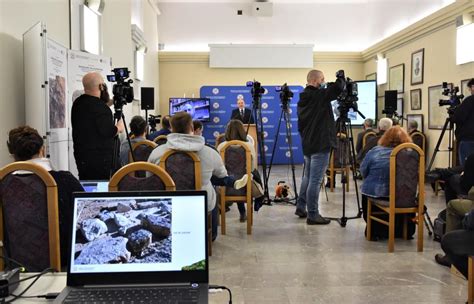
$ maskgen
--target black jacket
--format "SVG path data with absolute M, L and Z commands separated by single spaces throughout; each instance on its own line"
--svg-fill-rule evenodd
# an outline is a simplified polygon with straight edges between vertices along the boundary
M 474 95 L 472 95 L 466 98 L 465 98 L 463 102 L 458 106 L 454 113 L 452 117 L 452 121 L 456 124 L 455 134 L 458 141 L 474 141 Z
M 463 173 L 460 178 L 460 184 L 465 193 L 468 193 L 470 189 L 474 186 L 474 154 L 471 154 L 471 155 L 467 157 L 466 161 L 464 164 L 464 168 Z
M 300 95 L 300 99 L 297 106 L 298 122 L 298 130 L 302 139 L 303 155 L 310 155 L 316 153 L 327 152 L 336 147 L 336 134 L 334 116 L 331 104 L 331 101 L 335 100 L 342 91 L 344 85 L 343 81 L 338 79 L 336 83 L 330 84 L 327 89 L 321 89 L 308 85 Z
M 114 138 L 117 132 L 117 128 L 115 127 L 111 110 L 105 103 L 98 98 L 90 95 L 83 94 L 74 101 L 71 112 L 72 131 L 74 152 L 77 162 L 77 157 L 93 157 L 93 155 L 108 155 L 112 156 L 113 150 Z
M 240 114 L 240 110 L 237 108 L 238 109 L 234 109 L 231 114 L 231 119 L 235 119 L 239 120 L 243 123 L 246 124 L 250 122 L 252 125 L 254 122 L 254 120 L 252 116 L 251 115 L 252 111 L 250 109 L 246 108 L 245 108 L 243 118 Z
M 371 132 L 376 132 L 371 128 L 369 128 L 365 130 L 358 134 L 357 138 L 356 151 L 357 155 L 362 150 L 363 146 L 362 147 L 363 142 L 363 138 L 366 133 Z

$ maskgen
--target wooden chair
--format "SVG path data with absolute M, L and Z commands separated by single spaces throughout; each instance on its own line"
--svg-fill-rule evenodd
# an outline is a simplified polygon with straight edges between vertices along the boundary
M 109 184 L 109 191 L 128 191 L 151 190 L 158 190 L 175 191 L 176 189 L 175 183 L 168 173 L 158 166 L 158 165 L 146 162 L 134 162 L 119 169 L 111 178 Z M 137 171 L 143 171 L 150 172 L 152 175 L 145 177 L 135 177 L 134 174 Z
M 172 150 L 167 150 L 160 159 L 160 167 L 170 174 L 175 181 L 177 190 L 202 190 L 201 171 L 201 164 L 198 155 L 194 152 Z M 212 210 L 208 210 L 208 232 L 208 251 L 210 256 L 212 256 Z
M 132 150 L 134 154 L 135 160 L 136 161 L 147 161 L 149 156 L 154 149 L 158 146 L 155 142 L 147 140 L 143 140 L 132 144 Z M 130 150 L 129 155 L 129 163 L 133 162 L 132 154 Z
M 378 136 L 377 135 L 377 133 L 373 131 L 368 131 L 370 132 L 365 133 L 362 139 L 362 149 L 364 148 L 366 144 L 369 139 L 369 138 L 374 137 Z
M 418 131 L 411 133 L 410 135 L 413 141 L 413 143 L 420 147 L 426 155 L 426 135 Z
M 390 185 L 389 200 L 368 198 L 367 215 L 367 239 L 371 241 L 371 225 L 373 220 L 383 224 L 389 226 L 388 252 L 394 252 L 395 224 L 395 214 L 405 214 L 404 238 L 407 239 L 407 213 L 417 213 L 418 234 L 417 247 L 417 251 L 423 251 L 423 228 L 424 220 L 423 216 L 424 208 L 424 171 L 425 164 L 423 151 L 416 145 L 412 143 L 405 143 L 394 148 L 390 156 Z M 380 213 L 388 213 L 390 218 L 388 222 L 375 216 L 377 213 L 372 212 L 373 205 L 382 210 Z
M 154 142 L 159 146 L 166 143 L 167 141 L 167 135 L 159 135 L 161 136 L 157 136 L 153 141 Z
M 342 135 L 338 135 L 337 139 L 338 143 L 338 148 L 332 149 L 330 155 L 329 165 L 330 187 L 330 192 L 334 192 L 335 176 L 337 173 L 341 173 L 345 171 L 347 183 L 346 184 L 346 190 L 349 191 L 349 180 L 351 165 L 349 158 L 349 142 L 345 141 L 344 140 L 347 135 L 343 134 Z M 343 157 L 347 157 L 345 162 L 347 164 L 342 168 L 342 159 L 340 158 L 339 143 L 343 144 L 341 146 L 343 150 L 342 152 Z
M 215 140 L 215 147 L 217 148 L 221 143 L 225 141 L 225 135 L 226 134 L 222 133 L 218 135 Z
M 468 262 L 468 301 L 466 301 L 470 304 L 474 304 L 474 256 L 470 256 Z
M 225 205 L 227 201 L 238 202 L 246 202 L 247 218 L 247 234 L 252 234 L 253 216 L 251 189 L 251 153 L 249 148 L 244 142 L 236 140 L 226 142 L 220 152 L 222 158 L 227 170 L 228 174 L 233 176 L 237 179 L 241 178 L 244 174 L 248 174 L 249 178 L 246 187 L 238 190 L 232 188 L 222 187 L 220 189 L 221 230 L 221 234 L 226 235 L 226 218 Z
M 49 172 L 39 165 L 29 162 L 16 162 L 3 167 L 0 171 L 0 241 L 4 242 L 5 232 L 9 254 L 5 254 L 5 247 L 3 255 L 11 257 L 23 264 L 28 271 L 39 272 L 49 267 L 61 271 L 59 228 L 58 195 L 57 184 Z M 18 170 L 22 170 L 34 173 L 25 175 L 10 174 Z M 3 260 L 0 260 L 0 269 L 4 270 Z

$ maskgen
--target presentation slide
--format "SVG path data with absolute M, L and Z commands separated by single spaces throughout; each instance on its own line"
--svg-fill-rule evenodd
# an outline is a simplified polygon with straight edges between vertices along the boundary
M 377 86 L 375 80 L 369 80 L 365 81 L 356 81 L 358 88 L 358 102 L 357 100 L 358 109 L 366 118 L 370 118 L 375 119 L 377 111 Z M 355 113 L 351 108 L 348 113 L 348 118 L 350 118 L 352 125 L 361 125 L 364 123 L 364 119 L 356 111 Z M 339 105 L 337 99 L 331 102 L 334 114 L 335 121 L 339 116 Z
M 145 272 L 201 270 L 205 270 L 206 248 L 205 200 L 203 196 L 192 196 L 123 198 L 82 198 L 76 199 L 74 216 L 74 224 L 72 253 L 71 273 Z

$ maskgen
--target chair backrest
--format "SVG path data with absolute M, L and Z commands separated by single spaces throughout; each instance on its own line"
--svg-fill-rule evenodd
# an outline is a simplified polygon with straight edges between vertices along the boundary
M 136 161 L 147 161 L 149 156 L 153 150 L 158 146 L 155 142 L 147 140 L 143 140 L 132 144 L 132 150 L 134 154 L 135 160 Z M 133 162 L 131 152 L 129 152 L 129 163 Z
M 426 136 L 422 133 L 418 131 L 411 133 L 411 137 L 413 141 L 413 143 L 420 147 L 423 151 L 423 152 L 427 151 L 425 150 L 426 144 Z
M 346 135 L 342 134 L 337 136 L 337 147 L 333 149 L 332 150 L 330 156 L 330 168 L 342 168 L 342 164 L 344 163 L 345 164 L 344 168 L 346 166 L 350 166 L 350 159 L 349 157 L 350 153 L 349 146 L 350 142 L 346 139 Z M 345 159 L 342 158 L 344 157 Z
M 8 256 L 20 262 L 26 267 L 27 271 L 38 272 L 50 267 L 61 271 L 60 251 L 59 228 L 58 195 L 56 182 L 46 169 L 36 164 L 29 162 L 16 162 L 3 167 L 0 171 L 0 241 L 7 245 Z M 34 174 L 11 174 L 19 170 L 27 171 Z M 0 267 L 3 268 L 3 260 Z
M 162 168 L 172 177 L 175 182 L 177 190 L 200 190 L 202 186 L 201 177 L 201 163 L 198 155 L 194 152 L 174 150 L 167 150 L 160 159 L 160 167 Z
M 156 137 L 153 141 L 154 142 L 159 146 L 166 143 L 167 141 L 167 135 L 160 135 Z
M 369 138 L 374 137 L 378 136 L 377 135 L 377 133 L 373 131 L 369 131 L 365 133 L 362 139 L 362 148 L 364 147 L 369 139 Z
M 245 196 L 247 192 L 252 190 L 248 189 L 251 181 L 251 153 L 249 148 L 245 142 L 237 140 L 233 140 L 225 143 L 220 152 L 221 157 L 225 165 L 228 175 L 234 176 L 237 179 L 241 178 L 244 174 L 249 174 L 249 181 L 247 186 L 238 190 L 230 187 L 226 187 L 226 196 Z
M 390 156 L 390 204 L 397 208 L 412 207 L 424 202 L 424 171 L 425 163 L 423 150 L 415 144 L 411 143 L 405 143 L 394 148 Z
M 172 191 L 176 190 L 175 184 L 172 178 L 161 168 L 158 165 L 146 162 L 134 162 L 119 169 L 111 178 L 109 184 L 109 191 L 129 191 L 152 190 L 163 190 Z M 136 177 L 132 174 L 138 171 L 143 171 L 150 172 L 151 176 L 141 177 Z
M 222 133 L 218 135 L 215 140 L 215 147 L 217 148 L 221 143 L 225 141 L 225 135 L 226 134 Z

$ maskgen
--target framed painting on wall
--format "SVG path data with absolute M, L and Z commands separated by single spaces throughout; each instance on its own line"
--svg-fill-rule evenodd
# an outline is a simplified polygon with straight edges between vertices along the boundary
M 423 114 L 407 114 L 407 122 L 408 120 L 407 126 L 409 125 L 410 121 L 414 120 L 415 121 L 418 123 L 418 130 L 422 132 L 424 132 L 423 118 Z
M 443 90 L 442 85 L 435 85 L 437 86 L 432 86 L 428 88 L 428 129 L 437 129 L 441 130 L 443 127 L 445 122 L 448 115 L 445 107 L 439 105 L 439 100 L 446 100 L 446 96 L 442 95 Z M 448 87 L 452 88 L 452 84 L 448 84 Z
M 410 98 L 411 110 L 421 110 L 422 108 L 422 106 L 421 89 L 415 89 L 410 91 Z
M 411 58 L 411 85 L 421 84 L 423 83 L 424 63 L 424 48 L 419 50 L 412 53 Z
M 403 93 L 404 91 L 404 63 L 393 67 L 390 67 L 389 72 L 389 90 L 397 90 L 398 93 Z
M 397 114 L 401 117 L 403 117 L 404 111 L 404 102 L 403 98 L 397 98 Z M 403 126 L 403 118 L 399 120 L 399 124 L 402 126 Z
M 367 75 L 366 76 L 366 80 L 377 80 L 377 73 L 372 73 Z

